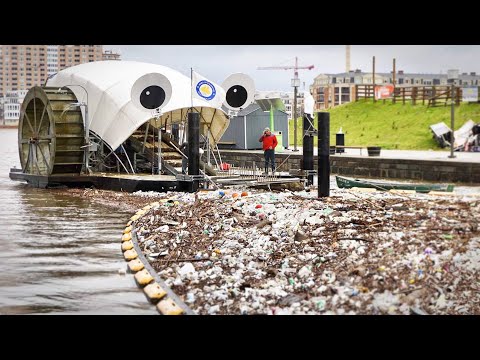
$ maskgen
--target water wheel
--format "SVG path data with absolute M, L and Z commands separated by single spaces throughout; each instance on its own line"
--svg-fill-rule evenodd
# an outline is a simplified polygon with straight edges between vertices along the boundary
M 82 147 L 85 143 L 84 126 L 80 107 L 73 104 L 78 101 L 71 90 L 63 88 L 59 91 L 58 87 L 53 88 L 43 87 L 32 87 L 25 97 L 21 109 L 18 130 L 18 138 L 20 162 L 24 173 L 41 175 L 64 174 L 77 174 L 81 172 L 84 159 L 84 151 Z

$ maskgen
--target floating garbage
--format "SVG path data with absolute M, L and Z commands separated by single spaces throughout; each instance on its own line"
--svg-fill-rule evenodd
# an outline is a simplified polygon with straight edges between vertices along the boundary
M 195 312 L 202 314 L 404 314 L 418 313 L 439 314 L 480 314 L 480 306 L 473 298 L 478 294 L 480 239 L 476 218 L 480 212 L 480 202 L 472 198 L 433 198 L 423 194 L 354 193 L 341 189 L 332 189 L 331 197 L 318 199 L 315 191 L 281 192 L 246 191 L 240 187 L 215 191 L 203 191 L 195 193 L 160 193 L 150 208 L 141 205 L 145 212 L 135 223 L 135 232 L 141 248 L 154 269 L 188 304 Z M 436 288 L 442 289 L 444 297 Z

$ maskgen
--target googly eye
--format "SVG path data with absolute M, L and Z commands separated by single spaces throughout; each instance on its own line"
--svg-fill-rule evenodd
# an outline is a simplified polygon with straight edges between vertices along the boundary
M 230 75 L 222 84 L 222 86 L 226 92 L 226 99 L 224 105 L 228 108 L 234 110 L 238 110 L 247 106 L 253 102 L 255 89 L 254 82 L 248 75 L 240 73 Z
M 162 74 L 156 73 L 149 73 L 137 79 L 132 87 L 131 94 L 131 101 L 140 109 L 146 111 L 150 111 L 154 109 L 159 109 L 165 107 L 171 99 L 172 91 L 172 87 L 170 82 L 167 77 Z

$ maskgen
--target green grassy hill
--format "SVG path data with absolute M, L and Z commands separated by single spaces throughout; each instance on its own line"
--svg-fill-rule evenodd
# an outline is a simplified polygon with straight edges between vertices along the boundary
M 444 121 L 450 128 L 450 106 L 427 107 L 426 105 L 416 105 L 386 102 L 379 101 L 374 103 L 370 100 L 349 103 L 329 110 L 330 114 L 330 131 L 331 135 L 330 144 L 335 146 L 335 135 L 341 127 L 345 135 L 345 146 L 380 146 L 384 149 L 423 150 L 437 150 L 441 149 L 434 140 L 429 125 Z M 476 123 L 480 123 L 480 103 L 463 103 L 455 109 L 455 130 L 461 127 L 467 120 L 471 119 Z M 297 136 L 298 146 L 302 146 L 302 119 L 298 120 Z M 293 145 L 293 121 L 290 120 L 290 144 Z M 315 137 L 315 147 L 317 142 Z

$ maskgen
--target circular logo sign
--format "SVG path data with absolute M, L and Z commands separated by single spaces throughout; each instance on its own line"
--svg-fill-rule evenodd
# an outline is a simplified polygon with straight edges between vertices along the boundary
M 199 96 L 207 100 L 211 100 L 214 98 L 216 94 L 216 90 L 213 84 L 205 80 L 201 80 L 203 81 L 198 82 L 196 86 L 196 91 Z

